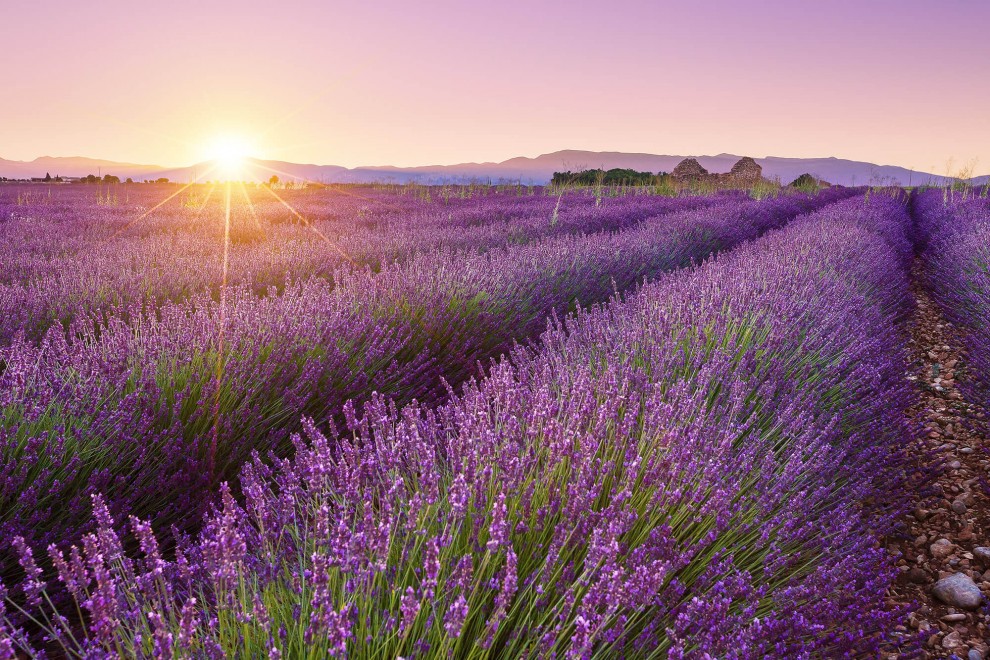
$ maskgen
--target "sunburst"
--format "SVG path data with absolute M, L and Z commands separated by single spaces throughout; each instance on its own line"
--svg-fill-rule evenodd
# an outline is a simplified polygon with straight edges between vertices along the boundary
M 250 140 L 242 136 L 234 134 L 225 134 L 214 137 L 207 145 L 204 151 L 204 155 L 215 167 L 221 179 L 229 181 L 241 181 L 249 176 L 249 157 L 252 152 L 252 145 Z

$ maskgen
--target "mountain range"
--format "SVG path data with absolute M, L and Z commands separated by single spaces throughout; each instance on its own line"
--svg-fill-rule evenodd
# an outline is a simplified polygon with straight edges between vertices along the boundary
M 565 150 L 533 157 L 517 157 L 505 161 L 408 167 L 384 166 L 366 166 L 351 168 L 333 165 L 304 164 L 251 158 L 245 159 L 243 179 L 266 180 L 274 174 L 282 181 L 334 183 L 413 182 L 425 184 L 483 182 L 520 182 L 524 184 L 545 184 L 556 171 L 622 168 L 653 172 L 670 172 L 686 156 Z M 770 156 L 754 160 L 762 166 L 764 176 L 788 183 L 804 173 L 809 173 L 833 184 L 848 185 L 888 184 L 907 186 L 926 183 L 941 184 L 946 177 L 888 165 L 834 158 L 787 158 Z M 0 177 L 27 179 L 46 175 L 76 177 L 91 174 L 110 174 L 139 181 L 164 177 L 179 182 L 220 178 L 212 173 L 213 163 L 206 162 L 186 167 L 174 168 L 78 157 L 46 157 L 30 161 L 0 160 Z M 740 156 L 727 154 L 694 157 L 710 172 L 727 172 Z M 990 174 L 969 179 L 971 183 L 982 185 L 990 181 Z

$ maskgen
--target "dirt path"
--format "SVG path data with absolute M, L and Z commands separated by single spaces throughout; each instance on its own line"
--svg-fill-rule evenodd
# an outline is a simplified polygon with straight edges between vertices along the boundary
M 919 404 L 910 412 L 917 428 L 922 429 L 918 456 L 932 456 L 936 472 L 935 495 L 918 501 L 912 513 L 904 518 L 901 538 L 888 541 L 888 549 L 900 555 L 898 565 L 901 575 L 888 597 L 895 602 L 913 602 L 909 616 L 897 630 L 909 637 L 919 630 L 926 636 L 920 658 L 990 659 L 990 547 L 990 445 L 986 412 L 967 402 L 957 383 L 965 377 L 965 364 L 957 334 L 921 285 L 920 267 L 917 262 L 912 272 L 917 309 L 910 323 L 912 363 L 907 377 L 919 385 Z M 933 594 L 938 581 L 962 573 L 950 583 L 942 583 L 939 592 L 951 583 L 960 584 L 965 592 L 968 578 L 983 593 L 983 602 L 976 610 L 947 604 Z

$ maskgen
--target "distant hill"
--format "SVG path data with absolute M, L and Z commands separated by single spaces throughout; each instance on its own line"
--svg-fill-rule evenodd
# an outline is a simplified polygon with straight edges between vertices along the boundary
M 425 183 L 464 183 L 474 181 L 520 181 L 526 184 L 547 184 L 555 171 L 622 168 L 650 172 L 669 172 L 687 156 L 635 153 L 565 150 L 533 157 L 518 157 L 500 162 L 469 163 L 410 167 L 368 166 L 349 168 L 333 165 L 304 164 L 256 159 L 249 159 L 249 178 L 266 181 L 273 173 L 284 181 L 308 181 L 328 183 L 412 182 Z M 754 159 L 763 169 L 763 175 L 787 183 L 806 172 L 831 183 L 843 185 L 862 185 L 883 183 L 897 185 L 940 184 L 944 177 L 893 166 L 834 158 L 796 158 L 767 157 Z M 180 182 L 211 178 L 209 162 L 181 168 L 170 168 L 77 157 L 63 158 L 43 157 L 30 162 L 0 159 L 0 176 L 11 178 L 43 177 L 46 173 L 65 176 L 82 176 L 100 171 L 135 180 L 164 177 Z M 713 173 L 726 172 L 740 159 L 740 155 L 720 154 L 713 156 L 694 156 L 703 167 Z M 990 175 L 973 178 L 974 183 L 985 184 Z
M 29 161 L 20 161 L 0 159 L 0 176 L 11 178 L 21 178 L 44 177 L 48 172 L 53 176 L 77 177 L 100 173 L 118 175 L 122 180 L 128 177 L 144 179 L 156 172 L 167 169 L 161 166 L 129 163 L 83 157 L 54 157 L 46 156 Z

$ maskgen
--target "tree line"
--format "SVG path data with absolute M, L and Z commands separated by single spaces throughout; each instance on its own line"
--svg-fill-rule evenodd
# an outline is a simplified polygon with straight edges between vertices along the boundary
M 96 175 L 90 174 L 77 180 L 79 183 L 90 184 L 118 184 L 122 182 L 118 176 L 109 174 L 103 176 L 102 178 Z M 157 179 L 145 180 L 144 183 L 156 183 L 163 184 L 171 182 L 167 177 L 161 177 Z M 129 184 L 134 183 L 133 179 L 129 177 L 123 182 Z M 46 177 L 45 181 L 50 180 Z
M 655 173 L 638 171 L 626 168 L 613 168 L 608 170 L 598 169 L 592 169 L 576 172 L 566 171 L 553 173 L 551 184 L 556 186 L 569 185 L 591 186 L 596 185 L 655 185 L 668 174 L 664 172 Z

